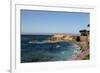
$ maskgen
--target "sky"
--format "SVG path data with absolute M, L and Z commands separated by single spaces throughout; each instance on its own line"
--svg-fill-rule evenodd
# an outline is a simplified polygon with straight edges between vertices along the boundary
M 63 12 L 51 11 L 47 11 L 31 10 L 21 10 L 20 15 L 21 13 L 21 34 L 49 34 L 56 33 L 60 33 L 71 34 L 69 33 L 74 34 L 79 34 L 79 30 L 86 29 L 87 29 L 87 26 L 90 22 L 90 18 L 89 20 L 90 16 L 89 13 L 71 12 Z

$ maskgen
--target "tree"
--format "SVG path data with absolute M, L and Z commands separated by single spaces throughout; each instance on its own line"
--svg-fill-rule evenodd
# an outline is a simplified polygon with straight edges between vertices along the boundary
M 80 32 L 82 36 L 87 36 L 88 35 L 88 31 L 85 29 L 78 31 Z
M 90 27 L 90 24 L 88 24 L 87 27 Z

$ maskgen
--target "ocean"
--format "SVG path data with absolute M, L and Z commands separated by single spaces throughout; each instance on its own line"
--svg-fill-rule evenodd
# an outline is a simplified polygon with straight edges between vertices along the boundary
M 76 50 L 78 55 L 79 51 L 80 52 L 79 48 L 75 46 L 75 44 L 69 42 L 65 42 L 51 43 L 40 43 L 42 44 L 38 43 L 28 43 L 31 41 L 41 41 L 39 42 L 46 40 L 47 40 L 53 35 L 21 35 L 21 63 L 36 62 L 42 62 L 57 61 L 65 61 L 69 60 L 72 56 L 76 54 Z

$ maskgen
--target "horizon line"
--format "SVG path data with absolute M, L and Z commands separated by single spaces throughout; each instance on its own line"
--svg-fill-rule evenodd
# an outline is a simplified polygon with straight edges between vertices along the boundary
M 51 35 L 56 34 L 60 34 L 73 35 L 81 35 L 77 33 L 21 33 L 21 35 Z

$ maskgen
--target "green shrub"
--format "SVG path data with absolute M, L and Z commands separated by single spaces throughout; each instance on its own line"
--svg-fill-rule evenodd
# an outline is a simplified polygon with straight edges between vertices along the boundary
M 89 60 L 90 59 L 90 55 L 89 54 L 87 55 L 82 59 L 85 60 Z

